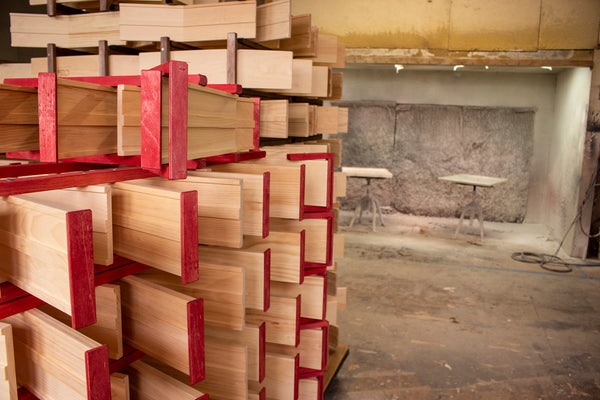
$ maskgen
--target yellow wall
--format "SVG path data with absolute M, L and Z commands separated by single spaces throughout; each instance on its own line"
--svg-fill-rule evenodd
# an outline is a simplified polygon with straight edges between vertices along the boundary
M 312 23 L 319 27 L 321 33 L 337 35 L 341 42 L 352 48 L 401 48 L 498 51 L 507 50 L 521 50 L 532 51 L 550 49 L 594 49 L 598 45 L 600 21 L 600 0 L 368 0 L 293 0 L 292 5 L 292 15 L 307 13 L 312 14 Z

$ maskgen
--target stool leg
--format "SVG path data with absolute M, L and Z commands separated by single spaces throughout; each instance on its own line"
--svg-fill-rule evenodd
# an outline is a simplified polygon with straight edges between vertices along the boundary
M 361 206 L 359 210 L 360 210 L 358 222 L 360 225 L 362 220 L 363 209 L 362 204 L 363 206 L 363 201 L 361 201 Z M 366 208 L 368 208 L 368 202 L 366 205 Z
M 481 207 L 478 207 L 479 222 L 480 230 L 480 234 L 481 240 L 483 243 L 484 237 L 483 218 Z
M 354 214 L 349 225 L 349 227 L 352 227 L 359 212 L 361 212 L 361 204 L 359 203 L 357 207 L 355 209 Z
M 377 232 L 376 231 L 377 214 L 376 205 L 374 199 L 371 199 L 372 211 L 372 226 L 373 232 Z
M 377 209 L 381 223 L 382 226 L 385 226 L 383 219 L 381 210 L 379 201 L 375 198 L 373 199 L 377 207 Z
M 462 223 L 466 211 L 464 208 L 461 213 L 461 214 L 458 225 L 456 229 L 454 237 L 456 238 L 458 235 L 458 234 L 460 231 Z

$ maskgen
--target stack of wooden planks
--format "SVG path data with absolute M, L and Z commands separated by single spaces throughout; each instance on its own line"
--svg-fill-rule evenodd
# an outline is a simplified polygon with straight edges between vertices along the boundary
M 322 137 L 348 131 L 348 108 L 322 104 L 324 100 L 341 100 L 345 49 L 334 36 L 319 34 L 309 15 L 291 16 L 290 0 L 229 2 L 186 0 L 174 5 L 159 0 L 142 2 L 113 1 L 119 10 L 59 16 L 11 14 L 12 45 L 44 48 L 49 40 L 59 47 L 89 49 L 106 40 L 108 45 L 129 46 L 140 54 L 83 55 L 33 59 L 17 68 L 0 68 L 3 113 L 0 117 L 0 151 L 10 164 L 21 158 L 34 160 L 31 170 L 0 164 L 0 244 L 5 260 L 0 267 L 0 363 L 6 367 L 0 398 L 21 399 L 29 393 L 40 399 L 291 399 L 322 399 L 325 386 L 348 348 L 338 344 L 337 311 L 345 307 L 345 288 L 337 288 L 337 259 L 343 256 L 343 236 L 337 231 L 338 197 L 345 196 L 345 177 L 341 172 L 341 139 Z M 178 51 L 156 50 L 163 35 L 178 43 Z M 96 9 L 101 2 L 57 1 L 70 7 Z M 46 0 L 30 0 L 32 4 L 46 4 Z M 173 61 L 159 65 L 165 56 Z

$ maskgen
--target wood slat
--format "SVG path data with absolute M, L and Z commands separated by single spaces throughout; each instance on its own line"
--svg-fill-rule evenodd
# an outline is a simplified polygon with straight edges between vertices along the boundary
M 326 295 L 326 282 L 324 277 L 315 275 L 316 276 L 307 276 L 302 284 L 289 283 L 285 282 L 271 282 L 271 292 L 273 296 L 286 297 L 290 298 L 293 297 L 301 296 L 301 317 L 306 318 L 320 320 L 325 319 Z
M 18 400 L 14 350 L 14 346 L 12 329 L 11 325 L 0 321 L 0 366 L 3 372 L 0 381 L 0 397 L 7 400 Z
M 256 10 L 257 19 L 256 24 L 256 40 L 262 42 L 283 39 L 289 39 L 292 33 L 291 0 L 279 0 L 259 5 Z
M 320 106 L 316 108 L 316 133 L 321 134 L 337 134 L 339 131 L 340 118 L 339 113 L 339 107 L 335 106 Z
M 37 89 L 31 88 L 2 84 L 0 87 L 0 127 L 2 130 L 2 135 L 0 138 L 0 152 L 23 151 L 33 151 L 39 149 L 38 104 Z
M 312 95 L 313 89 L 313 62 L 309 59 L 298 59 L 294 58 L 292 61 L 292 85 L 290 89 L 270 89 L 271 92 L 279 93 L 289 95 L 307 96 Z
M 312 66 L 312 81 L 311 92 L 306 97 L 313 97 L 326 98 L 331 95 L 331 87 L 330 85 L 331 71 L 330 67 L 324 66 Z
M 298 395 L 298 400 L 318 400 L 322 398 L 322 391 L 323 389 L 318 377 L 313 377 L 311 378 L 304 378 L 299 380 Z
M 270 222 L 272 231 L 298 233 L 305 231 L 304 261 L 314 263 L 327 264 L 331 261 L 329 252 L 331 248 L 332 219 L 321 219 L 305 218 L 301 221 L 288 219 L 272 218 Z
M 271 249 L 270 276 L 272 281 L 299 283 L 304 279 L 304 242 L 305 240 L 303 232 L 279 232 L 271 231 L 267 238 L 246 237 L 242 249 L 249 251 L 261 252 Z
M 37 397 L 43 399 L 105 399 L 110 397 L 110 385 L 107 348 L 82 334 L 68 327 L 37 309 L 33 309 L 7 318 L 3 321 L 12 324 L 15 349 L 17 381 Z
M 348 132 L 348 127 L 349 109 L 345 107 L 339 107 L 338 110 L 338 133 L 344 133 Z
M 296 57 L 309 57 L 314 58 L 317 54 L 317 48 L 318 44 L 319 32 L 318 27 L 312 25 L 310 33 L 309 45 L 310 46 L 296 49 L 293 49 L 294 55 Z
M 250 324 L 266 324 L 266 342 L 293 346 L 297 346 L 299 341 L 300 323 L 300 296 L 296 297 L 285 297 L 271 296 L 271 305 L 268 311 L 264 312 L 253 310 L 248 310 L 246 317 L 246 322 Z
M 115 372 L 110 375 L 111 395 L 111 400 L 130 400 L 130 393 L 129 376 L 121 373 Z
M 132 275 L 121 279 L 118 283 L 121 288 L 123 311 L 123 334 L 125 342 L 164 363 L 188 375 L 190 384 L 196 383 L 203 379 L 205 371 L 204 353 L 202 300 L 191 297 L 157 284 L 145 278 Z
M 275 344 L 271 343 L 267 343 L 267 352 L 271 353 L 280 354 L 291 356 L 299 355 L 299 366 L 302 368 L 307 368 L 315 370 L 320 370 L 324 369 L 326 362 L 324 358 L 325 353 L 328 349 L 324 349 L 323 345 L 327 342 L 328 338 L 324 340 L 324 335 L 328 335 L 328 330 L 317 328 L 315 329 L 304 329 L 300 331 L 300 339 L 297 347 Z
M 321 65 L 325 65 L 332 66 L 337 64 L 338 46 L 338 40 L 336 35 L 329 35 L 319 34 L 317 46 L 316 57 L 312 59 L 314 64 Z
M 260 137 L 273 138 L 288 138 L 288 106 L 289 104 L 287 100 L 261 100 L 260 109 Z
M 78 55 L 76 56 L 61 56 L 56 58 L 58 77 L 74 77 L 99 76 L 99 67 L 100 59 L 98 55 Z M 140 75 L 139 59 L 138 56 L 130 55 L 109 55 L 108 70 L 110 76 L 115 76 Z M 46 57 L 32 57 L 31 61 L 30 69 L 32 77 L 41 72 L 48 72 L 48 61 Z M 150 67 L 160 64 L 159 61 Z
M 194 385 L 194 387 L 208 394 L 212 398 L 221 399 L 245 400 L 248 396 L 247 349 L 245 345 L 238 345 L 231 343 L 226 344 L 213 342 L 208 342 L 206 346 L 206 378 L 201 382 Z
M 296 400 L 298 397 L 298 356 L 290 356 L 267 353 L 267 370 L 264 385 L 269 398 L 274 398 L 284 400 Z
M 301 15 L 292 16 L 291 27 L 291 37 L 280 41 L 280 49 L 287 50 L 306 49 L 310 47 L 311 41 L 311 14 L 303 14 Z
M 31 73 L 31 67 L 30 63 L 4 63 L 0 65 L 0 83 L 4 82 L 5 79 L 22 78 L 32 78 L 37 77 Z

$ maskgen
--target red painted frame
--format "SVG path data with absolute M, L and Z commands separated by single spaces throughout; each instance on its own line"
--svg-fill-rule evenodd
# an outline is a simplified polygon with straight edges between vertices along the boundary
M 111 391 L 109 367 L 108 348 L 107 344 L 90 350 L 85 352 L 86 377 L 87 385 L 87 396 L 88 400 L 102 400 L 110 398 Z
M 188 344 L 189 358 L 190 380 L 190 385 L 197 383 L 205 378 L 205 353 L 204 330 L 204 317 L 203 298 L 195 299 L 187 304 L 188 330 Z
M 263 254 L 264 254 L 264 294 L 263 311 L 267 312 L 270 307 L 270 295 L 271 289 L 270 291 L 271 273 L 271 248 L 265 250 Z
M 312 212 L 304 214 L 304 219 L 327 219 L 327 228 L 326 259 L 325 263 L 308 262 L 304 261 L 304 275 L 306 276 L 318 274 L 322 273 L 325 269 L 333 263 L 333 246 L 334 226 L 333 222 L 334 216 L 333 212 Z
M 259 327 L 259 383 L 262 383 L 265 377 L 266 371 L 266 324 L 264 321 Z
M 198 280 L 199 276 L 198 231 L 198 191 L 194 191 L 182 192 L 180 199 L 180 209 L 181 261 L 181 278 L 182 284 L 186 284 Z
M 326 320 L 317 320 L 302 318 L 301 321 L 300 328 L 301 330 L 314 329 L 322 329 L 322 351 L 323 349 L 322 358 L 322 362 L 320 371 L 324 371 L 327 369 L 329 352 L 329 322 Z M 311 369 L 303 368 L 300 370 L 308 371 L 312 371 Z
M 327 192 L 326 205 L 325 207 L 313 206 L 308 205 L 304 207 L 304 212 L 313 212 L 330 211 L 333 205 L 333 194 L 334 172 L 334 157 L 333 153 L 289 153 L 286 158 L 291 161 L 316 160 L 327 160 L 328 165 L 327 170 Z
M 60 79 L 66 79 L 91 83 L 107 86 L 117 86 L 121 84 L 127 85 L 140 86 L 141 84 L 141 79 L 140 75 L 128 75 L 126 76 L 103 76 L 81 77 L 60 77 Z M 7 78 L 2 82 L 5 84 L 15 85 L 29 87 L 38 87 L 38 78 Z M 197 84 L 203 86 L 207 86 L 207 77 L 199 74 L 191 74 L 187 76 L 189 83 Z M 240 88 L 240 94 L 241 92 L 241 86 Z

